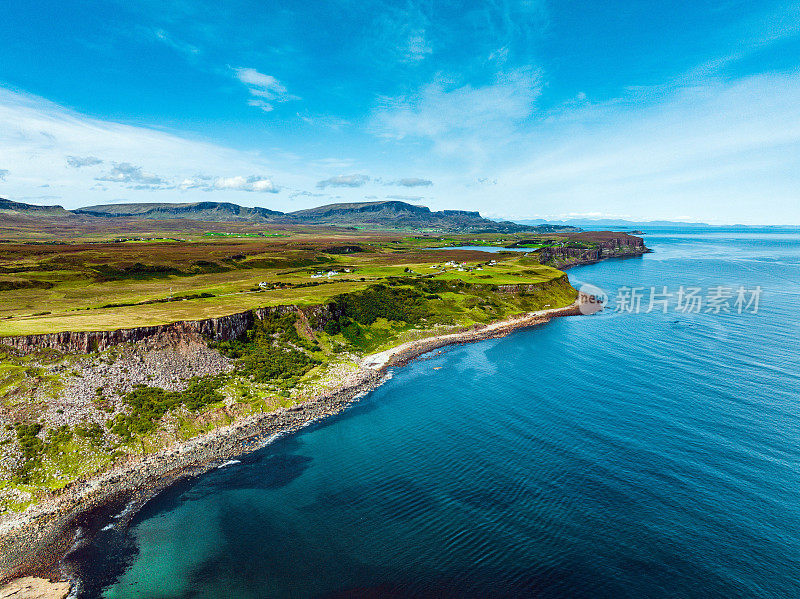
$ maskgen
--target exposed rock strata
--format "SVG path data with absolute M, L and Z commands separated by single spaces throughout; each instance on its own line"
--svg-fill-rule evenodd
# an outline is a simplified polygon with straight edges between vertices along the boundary
M 68 331 L 53 333 L 4 337 L 0 341 L 22 353 L 28 353 L 44 349 L 52 349 L 68 353 L 86 353 L 105 350 L 114 345 L 125 343 L 134 343 L 159 337 L 165 340 L 173 339 L 177 341 L 188 336 L 203 336 L 218 340 L 232 339 L 242 334 L 252 325 L 253 319 L 252 310 L 221 317 L 195 321 L 182 321 L 169 324 L 140 327 L 110 331 L 86 331 L 72 332 Z

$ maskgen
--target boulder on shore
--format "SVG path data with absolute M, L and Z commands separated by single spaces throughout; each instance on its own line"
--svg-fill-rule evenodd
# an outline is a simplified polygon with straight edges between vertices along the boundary
M 67 582 L 52 582 L 43 578 L 27 577 L 14 579 L 0 589 L 0 599 L 64 599 L 68 596 L 70 589 L 70 584 Z

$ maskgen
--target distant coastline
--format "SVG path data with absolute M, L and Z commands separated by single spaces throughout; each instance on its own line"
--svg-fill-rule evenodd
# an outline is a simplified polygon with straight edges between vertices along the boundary
M 577 227 L 590 230 L 611 228 L 628 232 L 632 234 L 642 234 L 641 229 L 708 229 L 722 231 L 751 230 L 778 230 L 795 231 L 800 230 L 800 225 L 750 224 L 715 224 L 699 222 L 668 221 L 664 220 L 644 221 L 637 221 L 614 219 L 578 219 L 556 220 L 532 219 L 520 219 L 513 222 L 528 226 L 536 226 L 544 224 L 568 227 Z

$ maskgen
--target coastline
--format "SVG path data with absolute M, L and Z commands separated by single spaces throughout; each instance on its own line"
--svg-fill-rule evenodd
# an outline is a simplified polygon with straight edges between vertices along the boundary
M 580 298 L 569 306 L 522 314 L 511 318 L 450 333 L 408 342 L 363 358 L 359 369 L 343 377 L 335 388 L 301 404 L 253 416 L 151 455 L 135 459 L 76 484 L 21 513 L 9 515 L 0 521 L 0 583 L 24 576 L 40 575 L 55 579 L 66 578 L 58 568 L 61 559 L 88 539 L 75 539 L 82 517 L 109 505 L 125 504 L 131 517 L 148 501 L 165 488 L 184 478 L 198 476 L 233 458 L 259 449 L 278 437 L 295 432 L 308 425 L 341 412 L 356 400 L 386 381 L 386 368 L 402 365 L 421 355 L 442 347 L 504 336 L 516 330 L 543 324 L 555 317 L 581 315 Z

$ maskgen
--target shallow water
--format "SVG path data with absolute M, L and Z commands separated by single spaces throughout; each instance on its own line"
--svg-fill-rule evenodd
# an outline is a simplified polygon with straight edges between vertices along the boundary
M 612 305 L 600 315 L 556 319 L 549 324 L 500 339 L 452 348 L 394 371 L 392 379 L 347 412 L 192 481 L 178 485 L 151 502 L 127 531 L 105 530 L 75 565 L 84 576 L 83 596 L 126 597 L 667 597 L 800 597 L 800 349 L 800 235 L 663 231 L 645 237 L 654 254 L 571 269 L 573 284 L 592 283 L 608 291 Z M 758 313 L 685 314 L 680 312 L 616 313 L 613 308 L 621 286 L 676 290 L 681 286 L 763 288 Z

